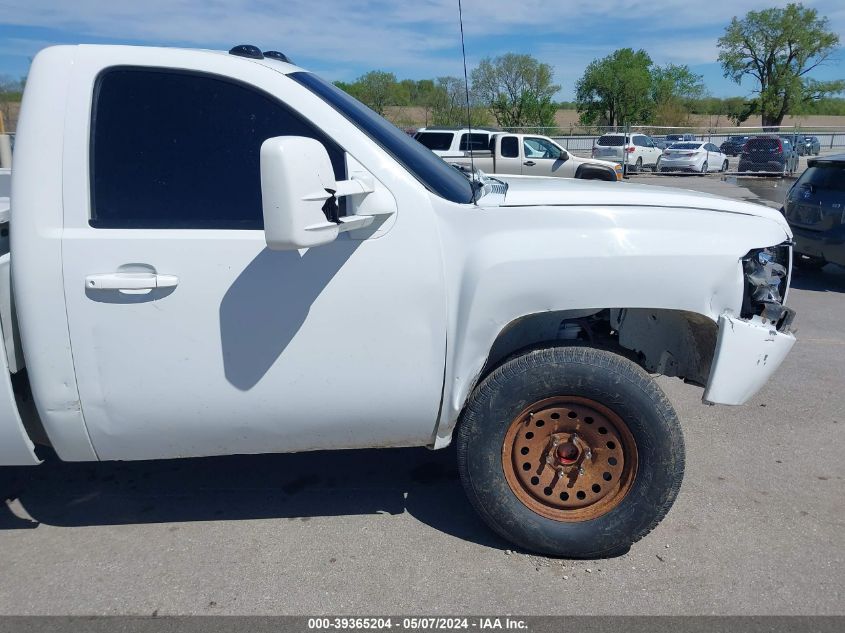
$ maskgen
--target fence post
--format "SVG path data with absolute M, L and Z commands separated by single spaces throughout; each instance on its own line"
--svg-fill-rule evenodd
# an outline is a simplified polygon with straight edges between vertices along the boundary
M 623 174 L 628 176 L 628 152 L 627 150 L 628 140 L 630 137 L 630 127 L 628 123 L 624 123 L 623 126 Z
M 8 134 L 0 134 L 0 168 L 12 168 L 12 163 L 11 139 Z

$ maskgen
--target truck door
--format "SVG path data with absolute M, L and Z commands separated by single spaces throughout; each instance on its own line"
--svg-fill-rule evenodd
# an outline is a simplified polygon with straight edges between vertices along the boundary
M 563 177 L 574 177 L 575 168 L 574 162 L 570 160 L 567 152 L 548 140 L 540 137 L 531 137 L 525 136 L 522 144 L 524 156 L 522 172 L 523 175 Z
M 501 174 L 520 175 L 522 172 L 522 160 L 520 154 L 520 147 L 519 138 L 514 135 L 500 135 L 495 138 L 496 145 L 494 153 L 495 161 L 495 172 Z
M 129 51 L 122 66 L 104 70 L 82 60 L 76 67 L 68 119 L 91 109 L 89 134 L 82 116 L 66 131 L 63 260 L 68 322 L 83 414 L 94 447 L 100 459 L 141 459 L 386 445 L 426 445 L 436 424 L 444 371 L 446 315 L 442 264 L 428 194 L 405 173 L 381 175 L 397 206 L 392 223 L 368 238 L 342 235 L 332 244 L 301 251 L 271 251 L 265 246 L 258 151 L 265 138 L 283 135 L 311 136 L 326 145 L 338 179 L 346 177 L 347 165 L 385 164 L 386 155 L 325 102 L 272 68 L 226 56 L 207 62 L 186 56 L 179 71 L 153 66 L 162 60 Z M 320 118 L 333 133 L 330 138 L 313 121 Z M 356 149 L 355 163 L 341 143 Z

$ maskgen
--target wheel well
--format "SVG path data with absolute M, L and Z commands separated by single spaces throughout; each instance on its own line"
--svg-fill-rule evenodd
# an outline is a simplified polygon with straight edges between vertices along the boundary
M 509 323 L 498 335 L 491 348 L 478 382 L 509 358 L 532 348 L 565 345 L 589 346 L 608 350 L 630 359 L 649 372 L 679 378 L 703 387 L 708 379 L 716 344 L 717 324 L 709 317 L 692 312 L 662 309 L 628 308 L 599 309 L 543 312 L 524 316 Z
M 609 181 L 616 181 L 616 174 L 608 168 L 601 167 L 594 165 L 580 165 L 576 171 L 575 178 L 584 179 L 595 179 Z

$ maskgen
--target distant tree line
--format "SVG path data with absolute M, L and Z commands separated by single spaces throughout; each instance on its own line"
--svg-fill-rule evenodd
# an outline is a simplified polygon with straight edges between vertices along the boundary
M 708 96 L 702 77 L 683 65 L 656 66 L 646 51 L 623 48 L 590 63 L 576 84 L 576 102 L 553 102 L 553 97 L 560 87 L 554 84 L 552 68 L 528 55 L 507 54 L 494 59 L 486 58 L 473 70 L 468 102 L 473 124 L 483 124 L 491 118 L 501 127 L 554 127 L 554 112 L 560 107 L 577 109 L 582 124 L 615 126 L 630 123 L 678 126 L 691 124 L 691 114 L 721 115 L 736 125 L 759 113 L 765 126 L 779 126 L 786 115 L 845 114 L 845 101 L 831 96 L 845 91 L 845 80 L 817 81 L 807 74 L 831 59 L 839 45 L 839 36 L 830 30 L 829 20 L 799 3 L 791 3 L 784 7 L 749 12 L 741 19 L 734 17 L 718 42 L 720 63 L 725 76 L 738 83 L 749 77 L 755 84 L 754 92 L 746 97 L 715 98 Z M 411 105 L 424 107 L 426 124 L 455 125 L 466 122 L 466 94 L 463 80 L 453 77 L 419 81 L 397 81 L 393 74 L 374 70 L 354 82 L 337 84 L 383 114 L 387 105 Z
M 0 76 L 0 116 L 2 116 L 4 124 L 2 128 L 8 130 L 12 125 L 12 105 L 21 101 L 23 91 L 25 83 L 25 79 L 12 79 L 6 76 Z
M 466 124 L 468 114 L 472 125 L 488 125 L 494 122 L 501 127 L 554 127 L 554 115 L 559 106 L 553 99 L 560 86 L 553 83 L 553 72 L 551 66 L 540 62 L 531 56 L 509 53 L 495 58 L 484 58 L 472 72 L 469 87 L 462 78 L 451 76 L 420 80 L 397 80 L 393 73 L 380 70 L 369 71 L 352 82 L 334 82 L 338 86 L 384 116 L 387 106 L 414 106 L 422 109 L 426 125 L 450 126 Z
M 750 77 L 755 87 L 751 95 L 723 98 L 708 96 L 702 77 L 683 64 L 655 65 L 646 51 L 622 48 L 590 63 L 575 86 L 575 102 L 555 102 L 554 97 L 561 87 L 554 83 L 553 68 L 530 55 L 509 53 L 493 58 L 485 58 L 472 70 L 468 88 L 462 78 L 451 76 L 420 80 L 398 79 L 393 73 L 382 70 L 369 71 L 352 82 L 336 81 L 336 85 L 384 116 L 391 106 L 390 118 L 398 125 L 416 125 L 422 120 L 425 125 L 453 126 L 466 124 L 468 115 L 472 125 L 496 125 L 510 128 L 555 127 L 555 112 L 560 108 L 578 110 L 581 124 L 618 126 L 623 124 L 690 125 L 692 114 L 722 117 L 738 126 L 752 115 L 760 115 L 764 126 L 779 126 L 786 115 L 845 115 L 845 99 L 832 96 L 845 91 L 845 80 L 821 81 L 809 77 L 809 72 L 832 60 L 839 45 L 839 36 L 831 31 L 828 19 L 796 2 L 783 7 L 748 12 L 742 19 L 734 17 L 718 41 L 720 62 L 724 75 L 738 83 Z M 0 109 L 20 99 L 25 81 L 0 77 Z M 402 114 L 402 107 L 418 107 L 422 112 Z

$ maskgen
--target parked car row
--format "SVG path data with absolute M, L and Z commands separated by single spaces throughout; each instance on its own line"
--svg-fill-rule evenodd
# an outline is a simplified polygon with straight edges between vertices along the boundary
M 468 165 L 471 161 L 463 159 L 473 154 L 475 166 L 491 173 L 500 173 L 612 179 L 612 165 L 624 166 L 630 172 L 652 171 L 657 172 L 685 171 L 702 173 L 727 171 L 730 166 L 729 157 L 739 156 L 738 172 L 792 175 L 797 171 L 800 155 L 820 153 L 820 143 L 816 136 L 786 135 L 732 135 L 720 145 L 696 139 L 694 134 L 671 134 L 656 139 L 644 134 L 607 133 L 598 138 L 592 150 L 592 169 L 586 173 L 580 165 L 591 160 L 577 158 L 548 137 L 536 135 L 510 134 L 493 129 L 443 128 L 432 129 L 424 128 L 415 133 L 416 139 L 435 153 L 449 161 Z M 496 136 L 509 139 L 503 143 L 493 142 Z
M 808 155 L 820 155 L 820 142 L 817 136 L 787 135 L 780 135 L 782 139 L 789 141 L 799 156 Z M 747 135 L 739 135 L 737 136 L 731 136 L 722 143 L 720 147 L 721 151 L 730 156 L 739 156 L 742 152 L 745 145 L 749 140 L 756 138 L 768 138 L 772 135 L 753 136 Z

